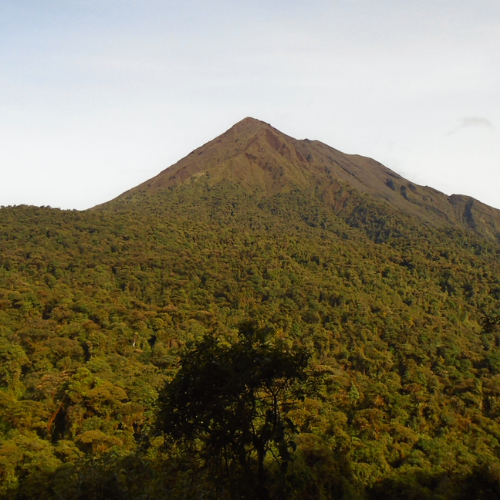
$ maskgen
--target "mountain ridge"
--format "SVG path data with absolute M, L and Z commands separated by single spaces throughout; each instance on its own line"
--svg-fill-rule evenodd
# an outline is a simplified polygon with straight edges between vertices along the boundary
M 319 141 L 306 139 L 298 140 L 283 133 L 263 121 L 248 117 L 234 125 L 224 133 L 196 149 L 183 158 L 154 177 L 127 191 L 113 200 L 95 208 L 107 206 L 115 200 L 125 200 L 139 193 L 150 195 L 178 186 L 196 182 L 213 186 L 223 181 L 239 184 L 244 190 L 260 197 L 267 197 L 297 189 L 314 191 L 337 212 L 344 211 L 352 196 L 353 191 L 369 196 L 373 201 L 385 203 L 405 214 L 417 217 L 420 221 L 439 228 L 449 226 L 473 231 L 489 239 L 500 241 L 500 211 L 468 196 L 455 194 L 449 196 L 429 186 L 422 186 L 412 182 L 373 159 L 355 154 L 346 154 Z

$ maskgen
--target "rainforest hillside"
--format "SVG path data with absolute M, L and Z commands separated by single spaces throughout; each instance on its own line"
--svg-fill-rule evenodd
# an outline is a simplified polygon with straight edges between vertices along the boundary
M 404 197 L 399 186 L 408 182 L 389 175 L 388 169 L 361 157 L 352 159 L 361 183 L 365 166 L 398 199 L 398 204 L 336 176 L 334 169 L 318 178 L 315 164 L 311 171 L 288 168 L 286 161 L 270 156 L 267 171 L 259 158 L 224 175 L 209 165 L 202 176 L 188 168 L 181 183 L 163 181 L 170 171 L 102 206 L 83 212 L 24 206 L 0 208 L 0 497 L 9 499 L 188 498 L 252 498 L 231 488 L 231 477 L 212 477 L 196 447 L 168 446 L 157 426 L 159 397 L 178 372 L 180 360 L 211 335 L 224 347 L 233 345 L 245 323 L 267 331 L 269 345 L 309 352 L 308 380 L 301 381 L 305 395 L 287 409 L 287 418 L 293 423 L 296 448 L 280 473 L 271 448 L 265 460 L 268 498 L 327 499 L 491 499 L 500 495 L 500 248 L 495 235 L 497 211 L 474 202 L 469 207 L 470 217 L 443 195 L 433 194 L 447 209 L 439 216 L 411 194 L 429 189 L 417 186 Z M 307 163 L 306 153 L 318 158 L 325 146 L 311 142 L 317 150 L 297 150 Z M 490 216 L 473 226 L 478 207 Z M 275 176 L 273 160 L 282 167 L 283 176 Z M 417 207 L 418 214 L 404 208 L 403 201 Z M 265 156 L 267 145 L 252 143 Z M 394 179 L 394 190 L 384 181 Z

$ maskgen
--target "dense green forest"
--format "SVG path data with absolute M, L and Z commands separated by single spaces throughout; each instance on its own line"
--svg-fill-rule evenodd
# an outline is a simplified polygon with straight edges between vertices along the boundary
M 333 499 L 500 499 L 500 245 L 465 231 L 436 229 L 353 192 L 348 209 L 336 214 L 314 192 L 294 191 L 263 198 L 224 182 L 212 187 L 198 183 L 169 189 L 152 196 L 136 194 L 90 211 L 81 212 L 23 206 L 0 208 L 0 497 L 8 499 L 155 499 L 242 498 Z M 261 392 L 291 381 L 279 414 L 282 427 L 267 436 L 265 456 L 248 454 L 246 462 L 231 459 L 231 470 L 215 472 L 208 451 L 215 441 L 191 427 L 174 434 L 168 404 L 174 402 L 181 375 L 207 360 L 200 354 L 211 338 L 214 356 L 224 361 L 226 379 L 250 376 L 235 360 L 244 353 L 270 353 L 291 363 L 295 355 L 307 353 L 307 363 L 258 380 L 251 395 L 262 402 Z M 247 346 L 241 339 L 249 323 L 254 332 L 265 332 L 265 340 Z M 256 471 L 263 456 L 259 490 L 244 483 Z M 263 437 L 270 424 L 264 412 L 255 435 Z M 239 451 L 252 446 L 242 439 Z M 247 390 L 233 384 L 227 391 Z M 229 442 L 216 450 L 231 450 Z M 228 434 L 234 442 L 241 433 Z

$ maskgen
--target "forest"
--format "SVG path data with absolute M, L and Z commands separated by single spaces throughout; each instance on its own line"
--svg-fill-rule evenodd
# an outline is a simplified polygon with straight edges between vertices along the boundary
M 340 213 L 325 204 L 316 191 L 296 190 L 262 198 L 226 181 L 214 186 L 198 183 L 177 186 L 148 196 L 138 193 L 84 212 L 29 206 L 0 208 L 0 499 L 219 499 L 482 500 L 500 498 L 500 244 L 464 230 L 433 227 L 363 195 L 352 193 L 349 208 Z

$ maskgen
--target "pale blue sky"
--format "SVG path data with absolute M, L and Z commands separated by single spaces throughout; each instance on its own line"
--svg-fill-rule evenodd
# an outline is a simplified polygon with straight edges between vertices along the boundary
M 237 1 L 78 0 L 0 1 L 0 205 L 30 204 L 83 209 L 110 199 L 154 175 L 247 116 L 258 118 L 297 138 L 318 139 L 342 151 L 371 156 L 416 183 L 433 186 L 446 193 L 467 194 L 500 209 L 500 3 L 495 0 L 416 1 L 362 0 L 340 1 Z

